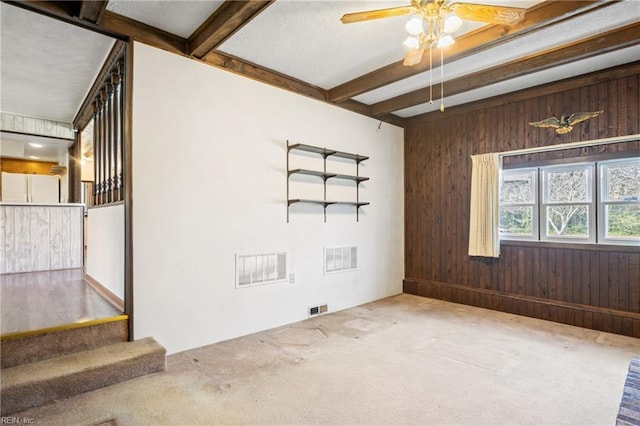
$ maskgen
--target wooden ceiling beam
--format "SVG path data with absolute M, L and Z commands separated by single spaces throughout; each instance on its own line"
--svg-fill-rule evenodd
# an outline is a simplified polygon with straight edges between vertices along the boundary
M 107 10 L 104 13 L 102 18 L 101 27 L 113 32 L 128 36 L 131 40 L 136 40 L 167 51 L 184 55 L 186 54 L 187 40 L 183 38 L 137 21 L 112 12 Z
M 98 23 L 108 4 L 108 0 L 63 1 L 31 0 L 33 1 L 7 1 L 7 3 L 15 5 L 31 11 L 38 12 L 56 18 L 61 19 L 74 20 L 78 19 L 94 24 Z
M 80 19 L 81 7 L 81 2 L 75 1 L 45 1 L 41 0 L 29 1 L 23 1 L 1 0 L 4 2 L 31 12 L 37 13 L 81 28 L 91 30 L 119 40 L 125 40 L 126 36 L 120 33 L 107 30 L 99 23 L 93 22 L 87 19 Z M 108 13 L 105 9 L 104 13 Z
M 217 51 L 212 51 L 205 55 L 203 59 L 206 63 L 261 82 L 306 96 L 314 99 L 326 101 L 326 90 L 309 84 L 286 75 L 277 72 L 245 61 Z
M 7 1 L 8 4 L 12 4 L 23 8 L 47 14 L 51 14 L 70 17 L 77 16 L 78 14 L 78 7 L 77 3 L 70 1 L 49 1 L 36 0 L 32 1 Z
M 79 13 L 79 18 L 90 21 L 90 22 L 99 24 L 108 4 L 108 0 L 86 0 L 81 2 Z
M 560 1 L 543 2 L 527 10 L 525 17 L 520 23 L 511 26 L 495 25 L 486 25 L 475 31 L 463 35 L 457 39 L 455 44 L 447 48 L 444 55 L 445 60 L 449 61 L 458 60 L 508 41 L 512 40 L 587 11 L 615 4 L 615 1 L 598 2 L 588 1 Z M 405 66 L 399 61 L 364 75 L 328 90 L 330 102 L 340 102 L 358 95 L 415 75 L 428 70 L 429 66 L 428 55 L 425 55 L 421 63 L 411 67 Z
M 97 24 L 89 21 L 78 19 L 79 10 L 77 2 L 48 1 L 7 1 L 7 2 L 31 11 L 39 13 L 125 40 L 135 40 L 167 51 L 196 59 L 191 54 L 191 46 L 195 46 L 189 40 L 112 12 L 108 10 L 103 10 L 101 20 Z M 212 50 L 201 59 L 204 63 L 295 93 L 325 102 L 327 102 L 328 94 L 326 90 L 288 76 L 219 52 Z M 402 127 L 406 119 L 390 114 L 380 114 L 376 116 L 371 116 L 369 106 L 355 101 L 350 100 L 336 106 Z M 262 1 L 261 11 L 274 0 Z M 248 17 L 242 24 L 238 23 L 236 30 L 249 21 Z M 238 3 L 233 0 L 229 3 Z M 252 16 L 258 15 L 256 11 Z
M 216 48 L 237 31 L 249 22 L 270 5 L 275 0 L 249 0 L 243 1 L 231 0 L 227 0 L 221 5 L 214 12 L 188 39 L 188 49 L 187 53 L 201 59 L 212 50 Z
M 631 63 L 570 78 L 525 89 L 518 91 L 447 108 L 445 112 L 435 111 L 411 117 L 405 119 L 405 128 L 450 118 L 456 116 L 470 114 L 477 111 L 523 101 L 535 97 L 553 94 L 604 82 L 618 79 L 638 74 L 640 70 L 640 60 Z
M 372 114 L 369 106 L 363 103 L 351 99 L 337 104 L 333 103 L 332 105 L 345 109 L 388 123 L 393 124 L 400 127 L 404 127 L 406 119 L 393 114 Z
M 326 90 L 269 69 L 256 65 L 217 51 L 211 51 L 202 59 L 205 63 L 278 88 L 321 101 L 327 102 L 327 92 Z M 334 105 L 350 111 L 364 115 L 392 124 L 403 127 L 405 122 L 404 118 L 396 116 L 392 114 L 380 114 L 375 116 L 371 115 L 369 106 L 353 100 L 348 100 L 346 102 Z
M 468 75 L 456 79 L 445 81 L 446 96 L 452 96 L 486 86 L 579 60 L 584 59 L 627 47 L 640 43 L 640 23 L 634 23 L 629 25 L 574 42 L 536 53 Z M 429 88 L 427 87 L 408 93 L 371 105 L 371 111 L 373 115 L 388 113 L 424 103 L 429 101 Z M 440 99 L 440 90 L 434 90 L 433 100 Z

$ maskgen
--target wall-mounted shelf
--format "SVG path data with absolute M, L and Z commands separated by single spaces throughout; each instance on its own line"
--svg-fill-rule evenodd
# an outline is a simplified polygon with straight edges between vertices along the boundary
M 320 204 L 326 207 L 330 205 L 350 205 L 354 206 L 359 207 L 365 206 L 370 204 L 369 202 L 341 201 L 320 200 L 304 199 L 288 199 L 288 206 L 297 203 L 309 203 Z
M 360 183 L 369 179 L 368 177 L 349 175 L 332 173 L 328 173 L 320 171 L 305 169 L 295 169 L 287 171 L 289 176 L 296 174 L 301 174 L 321 177 L 325 180 L 332 178 L 350 180 Z
M 355 161 L 359 163 L 370 158 L 367 156 L 334 150 L 303 144 L 297 143 L 299 144 L 288 145 L 288 151 L 297 150 L 319 154 L 325 157 L 333 156 L 341 158 L 350 159 Z
M 359 200 L 359 185 L 370 178 L 359 175 L 359 167 L 361 162 L 367 160 L 369 157 L 361 155 L 303 144 L 292 144 L 291 146 L 287 140 L 287 171 L 288 175 L 287 182 L 287 223 L 289 220 L 289 208 L 292 204 L 301 203 L 309 203 L 322 205 L 324 212 L 324 219 L 326 223 L 326 210 L 329 205 L 348 205 L 356 207 L 356 219 L 359 220 L 359 209 L 363 206 L 369 205 L 369 202 L 363 202 Z M 291 176 L 296 174 L 319 177 L 323 182 L 324 197 L 320 200 L 316 199 L 293 199 L 289 198 L 289 180 Z M 338 179 L 352 181 L 356 183 L 356 200 L 352 201 L 335 201 L 327 200 L 326 195 L 327 181 L 331 179 Z M 289 169 L 289 157 L 292 151 L 296 150 L 320 155 L 323 159 L 323 171 L 301 168 Z M 356 174 L 354 175 L 327 172 L 327 160 L 332 157 L 350 160 L 356 162 Z

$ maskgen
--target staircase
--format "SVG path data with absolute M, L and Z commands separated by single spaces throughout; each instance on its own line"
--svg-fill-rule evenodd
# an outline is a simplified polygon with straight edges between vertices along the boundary
M 127 341 L 127 315 L 117 317 L 93 321 L 69 327 L 45 330 L 35 333 L 19 333 L 2 336 L 0 360 L 1 364 L 0 376 L 1 382 L 0 415 L 4 416 L 73 396 L 141 376 L 165 370 L 166 366 L 166 350 L 151 337 L 131 342 Z

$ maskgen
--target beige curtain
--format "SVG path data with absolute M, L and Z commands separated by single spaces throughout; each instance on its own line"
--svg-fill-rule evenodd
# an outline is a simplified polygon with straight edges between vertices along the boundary
M 469 244 L 468 254 L 472 256 L 493 257 L 499 257 L 500 246 L 499 239 L 499 179 L 500 159 L 497 152 L 472 156 L 472 169 L 470 215 Z

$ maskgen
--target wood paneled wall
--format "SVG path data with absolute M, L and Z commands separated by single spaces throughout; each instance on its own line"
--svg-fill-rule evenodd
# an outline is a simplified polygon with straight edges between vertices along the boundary
M 473 258 L 467 255 L 469 226 L 471 155 L 636 134 L 640 133 L 640 71 L 637 63 L 630 66 L 622 67 L 485 101 L 466 108 L 452 108 L 438 117 L 435 113 L 405 129 L 405 292 L 616 333 L 640 337 L 640 249 L 511 242 L 502 244 L 500 259 Z M 571 134 L 559 135 L 551 129 L 532 128 L 528 123 L 552 116 L 568 115 L 574 112 L 604 110 L 602 115 L 577 125 Z M 552 155 L 579 156 L 622 150 L 640 150 L 638 141 L 614 145 L 561 151 Z

